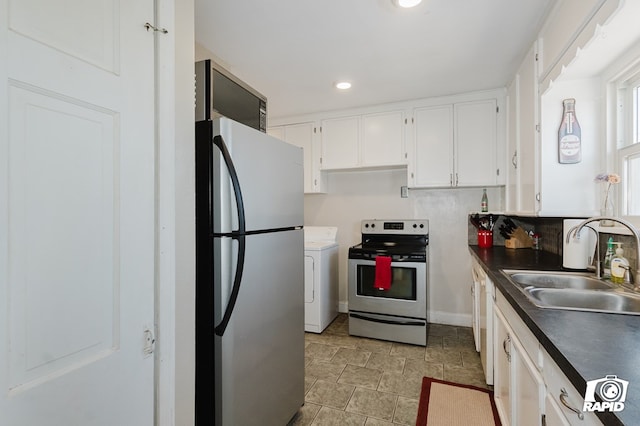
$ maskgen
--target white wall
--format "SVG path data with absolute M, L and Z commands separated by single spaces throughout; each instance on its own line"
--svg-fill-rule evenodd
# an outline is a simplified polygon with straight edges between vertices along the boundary
M 340 281 L 340 304 L 341 311 L 346 311 L 347 293 L 347 264 L 348 248 L 360 242 L 360 221 L 364 219 L 401 219 L 414 217 L 412 204 L 409 198 L 404 199 L 400 197 L 401 186 L 407 185 L 406 170 L 389 170 L 385 171 L 366 171 L 332 172 L 327 175 L 328 194 L 317 194 L 305 195 L 305 225 L 326 226 L 338 226 L 339 255 L 340 259 L 339 271 Z
M 595 78 L 566 81 L 557 80 L 541 98 L 541 142 L 542 186 L 541 215 L 550 216 L 561 216 L 571 214 L 589 216 L 599 214 L 599 200 L 602 187 L 593 182 L 597 174 L 606 172 L 604 147 L 606 139 L 603 123 L 605 115 L 605 101 L 600 79 Z M 582 159 L 580 163 L 572 164 L 559 164 L 558 159 L 558 129 L 561 122 L 563 99 L 576 98 L 576 117 L 581 128 Z
M 430 222 L 430 278 L 428 296 L 429 322 L 443 324 L 471 326 L 471 296 L 470 292 L 471 276 L 471 260 L 468 250 L 469 239 L 468 234 L 468 214 L 473 211 L 479 211 L 483 188 L 458 188 L 443 190 L 410 190 L 415 216 L 428 218 Z M 505 188 L 487 188 L 490 211 L 502 211 L 504 207 L 503 194 Z
M 328 194 L 305 195 L 305 226 L 337 226 L 340 249 L 339 281 L 341 311 L 347 311 L 347 284 L 348 248 L 360 242 L 360 221 L 364 219 L 410 219 L 415 218 L 428 219 L 430 224 L 430 265 L 428 301 L 429 321 L 435 323 L 471 326 L 470 280 L 471 276 L 467 229 L 468 213 L 479 209 L 483 188 L 409 190 L 409 198 L 400 198 L 400 187 L 406 184 L 406 170 L 387 170 L 383 171 L 362 171 L 332 172 L 328 174 Z M 503 208 L 502 188 L 488 188 L 490 210 L 499 210 Z

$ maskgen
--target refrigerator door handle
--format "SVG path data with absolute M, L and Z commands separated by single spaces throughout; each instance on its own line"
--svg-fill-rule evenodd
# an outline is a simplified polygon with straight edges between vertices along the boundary
M 245 253 L 245 234 L 246 230 L 245 221 L 245 214 L 241 188 L 240 187 L 238 177 L 232 160 L 226 145 L 221 135 L 216 135 L 213 140 L 214 145 L 220 150 L 229 173 L 233 188 L 236 201 L 238 220 L 238 230 L 231 233 L 230 237 L 238 241 L 238 248 L 236 268 L 233 285 L 227 306 L 221 321 L 214 329 L 215 334 L 219 336 L 223 336 L 235 307 L 240 287 L 243 272 Z

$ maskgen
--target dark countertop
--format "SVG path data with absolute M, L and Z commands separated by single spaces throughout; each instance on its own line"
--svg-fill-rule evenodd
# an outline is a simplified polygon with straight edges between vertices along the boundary
M 580 394 L 584 395 L 586 388 L 586 381 L 603 378 L 607 375 L 614 375 L 629 382 L 627 395 L 623 411 L 615 413 L 605 412 L 596 414 L 605 425 L 640 425 L 640 316 L 617 314 L 610 314 L 538 308 L 499 271 L 503 269 L 562 270 L 560 256 L 548 252 L 525 249 L 514 250 L 496 246 L 486 249 L 475 246 L 469 246 L 470 253 L 479 261 L 498 290 L 502 293 Z

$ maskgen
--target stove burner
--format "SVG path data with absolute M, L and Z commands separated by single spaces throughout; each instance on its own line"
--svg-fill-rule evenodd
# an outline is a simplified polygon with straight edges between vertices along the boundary
M 362 224 L 362 242 L 349 249 L 349 259 L 358 259 L 374 260 L 378 256 L 390 256 L 394 262 L 426 262 L 426 255 L 428 243 L 428 222 L 423 220 L 391 221 L 365 220 Z M 390 224 L 394 226 L 386 226 Z

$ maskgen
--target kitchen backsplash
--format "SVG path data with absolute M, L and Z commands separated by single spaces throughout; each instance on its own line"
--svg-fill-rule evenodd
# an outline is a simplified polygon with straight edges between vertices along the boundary
M 513 223 L 527 231 L 533 231 L 539 235 L 539 241 L 540 249 L 546 251 L 562 256 L 563 218 L 547 218 L 525 217 L 494 215 L 495 224 L 493 234 L 493 242 L 494 246 L 505 246 L 505 239 L 499 232 L 500 225 L 503 225 L 505 218 L 509 218 Z M 603 260 L 607 246 L 606 245 L 608 238 L 613 236 L 613 241 L 623 243 L 624 255 L 629 261 L 632 268 L 637 269 L 638 262 L 638 249 L 635 243 L 635 238 L 629 235 L 610 234 L 603 232 L 601 227 L 600 240 L 600 255 Z M 477 229 L 468 221 L 468 241 L 470 245 L 477 245 Z M 480 218 L 488 215 L 485 215 L 480 214 Z

